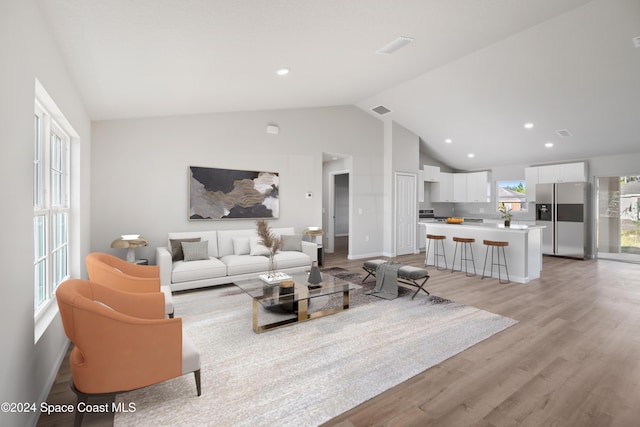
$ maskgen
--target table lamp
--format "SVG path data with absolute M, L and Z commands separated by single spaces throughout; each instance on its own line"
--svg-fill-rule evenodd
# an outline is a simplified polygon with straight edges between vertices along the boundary
M 135 252 L 135 248 L 140 247 L 144 247 L 148 245 L 148 242 L 142 236 L 135 234 L 137 235 L 123 235 L 116 239 L 111 243 L 111 248 L 124 248 L 128 249 L 126 256 L 126 261 L 134 263 L 136 259 Z
M 316 242 L 318 237 L 323 235 L 323 230 L 319 227 L 309 227 L 303 231 L 304 236 L 309 236 L 308 242 L 309 241 L 313 241 L 315 238 Z

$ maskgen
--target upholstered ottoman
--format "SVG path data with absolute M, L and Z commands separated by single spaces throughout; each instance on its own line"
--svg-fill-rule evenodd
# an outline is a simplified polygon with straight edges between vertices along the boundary
M 398 281 L 418 288 L 413 295 L 412 300 L 416 295 L 421 289 L 428 294 L 430 293 L 423 287 L 429 277 L 428 271 L 426 269 L 407 265 L 402 265 L 398 270 Z M 390 261 L 380 260 L 382 259 L 375 259 L 364 262 L 363 269 L 369 274 L 363 279 L 363 283 L 369 276 L 374 276 L 375 278 L 377 267 Z M 417 281 L 421 279 L 425 279 L 419 284 Z

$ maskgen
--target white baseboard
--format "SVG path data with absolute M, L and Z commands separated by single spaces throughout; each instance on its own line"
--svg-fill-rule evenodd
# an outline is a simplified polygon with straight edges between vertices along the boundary
M 348 259 L 353 260 L 358 259 L 371 258 L 373 257 L 386 256 L 381 253 L 372 253 L 368 254 L 348 255 Z

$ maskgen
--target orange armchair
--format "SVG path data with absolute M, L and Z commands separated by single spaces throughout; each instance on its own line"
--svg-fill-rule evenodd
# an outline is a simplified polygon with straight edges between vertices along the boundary
M 117 393 L 144 387 L 192 372 L 195 376 L 197 395 L 201 396 L 200 371 L 200 355 L 191 341 L 182 331 L 182 318 L 168 319 L 164 317 L 164 301 L 161 293 L 127 293 L 81 279 L 71 279 L 62 283 L 56 290 L 56 297 L 65 333 L 74 345 L 69 358 L 72 375 L 71 385 L 78 398 L 78 402 L 87 401 L 90 396 L 99 395 L 114 398 Z M 76 425 L 82 422 L 82 412 L 76 412 Z
M 165 302 L 165 312 L 171 319 L 174 315 L 174 308 L 171 290 L 170 286 L 160 286 L 159 270 L 159 266 L 149 266 L 133 264 L 112 255 L 98 252 L 88 254 L 85 260 L 89 276 L 89 280 L 112 288 L 128 292 L 138 293 L 161 292 L 164 294 Z

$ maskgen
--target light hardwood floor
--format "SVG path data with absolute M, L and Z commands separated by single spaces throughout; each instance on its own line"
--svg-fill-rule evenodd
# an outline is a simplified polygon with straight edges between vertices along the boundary
M 599 260 L 578 261 L 560 258 L 544 257 L 542 278 L 527 284 L 499 284 L 497 279 L 483 279 L 428 268 L 431 275 L 426 287 L 433 294 L 516 319 L 519 323 L 343 414 L 323 425 L 332 426 L 640 426 L 640 265 Z M 49 397 L 49 402 L 74 403 L 74 395 L 68 390 L 69 370 L 65 360 Z M 360 273 L 363 260 L 346 260 L 346 244 L 336 244 L 336 254 L 325 254 L 325 267 L 337 266 Z M 42 416 L 38 426 L 71 426 L 71 416 Z M 424 254 L 397 257 L 404 263 L 417 266 L 424 265 Z M 88 419 L 86 425 L 111 425 L 111 418 Z M 476 254 L 476 265 L 480 271 L 484 254 Z

